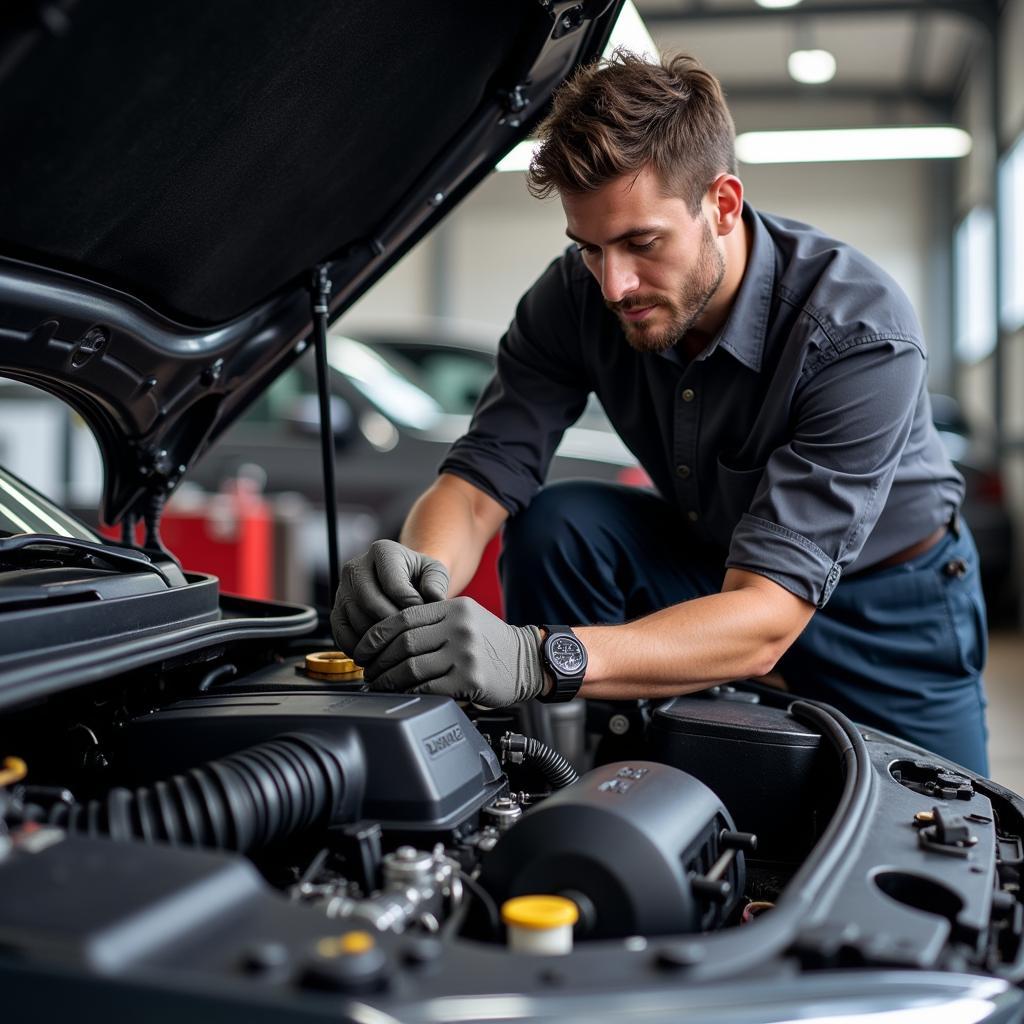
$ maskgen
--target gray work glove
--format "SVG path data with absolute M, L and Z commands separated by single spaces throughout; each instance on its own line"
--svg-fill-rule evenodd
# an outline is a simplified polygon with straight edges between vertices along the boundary
M 394 541 L 381 540 L 375 542 L 364 554 L 347 562 L 343 567 L 331 617 L 332 633 L 340 649 L 351 655 L 368 629 L 402 609 L 442 600 L 447 596 L 450 575 L 442 563 Z
M 364 666 L 364 676 L 371 690 L 444 695 L 489 707 L 501 707 L 540 695 L 544 685 L 540 654 L 541 633 L 535 626 L 510 626 L 471 599 L 462 597 L 406 609 L 371 627 L 353 653 L 356 661 Z

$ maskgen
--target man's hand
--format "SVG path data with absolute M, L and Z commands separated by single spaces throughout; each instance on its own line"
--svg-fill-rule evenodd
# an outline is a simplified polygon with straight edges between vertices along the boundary
M 442 563 L 394 541 L 381 540 L 374 543 L 366 553 L 347 562 L 343 568 L 331 618 L 332 633 L 340 648 L 351 654 L 369 628 L 403 609 L 443 600 L 448 593 L 449 573 Z
M 356 661 L 364 666 L 364 675 L 372 690 L 444 695 L 490 707 L 501 707 L 534 697 L 543 692 L 543 675 L 540 656 L 540 632 L 535 626 L 511 627 L 471 599 L 463 597 L 405 609 L 370 628 L 352 654 Z

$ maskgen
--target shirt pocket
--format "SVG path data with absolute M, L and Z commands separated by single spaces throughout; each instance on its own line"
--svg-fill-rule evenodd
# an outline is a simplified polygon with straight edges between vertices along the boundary
M 717 458 L 715 492 L 710 503 L 713 510 L 723 515 L 728 522 L 730 534 L 732 529 L 749 509 L 765 471 L 765 466 L 749 468 L 739 468 L 730 466 L 720 454 Z

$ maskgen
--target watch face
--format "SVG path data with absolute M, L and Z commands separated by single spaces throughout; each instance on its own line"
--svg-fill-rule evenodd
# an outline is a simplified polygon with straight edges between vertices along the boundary
M 585 664 L 584 646 L 576 639 L 570 636 L 556 636 L 548 646 L 548 656 L 551 663 L 559 672 L 569 675 L 579 672 Z

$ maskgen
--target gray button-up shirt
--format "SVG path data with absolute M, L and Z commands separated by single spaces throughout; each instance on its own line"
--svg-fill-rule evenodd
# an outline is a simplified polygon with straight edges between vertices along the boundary
M 525 507 L 542 484 L 563 431 L 578 418 L 591 391 L 597 395 L 614 427 L 664 497 L 678 507 L 680 527 L 703 549 L 718 549 L 725 565 L 759 573 L 819 607 L 824 605 L 844 571 L 862 571 L 922 539 L 948 520 L 963 498 L 963 480 L 951 464 L 931 420 L 925 345 L 916 315 L 900 287 L 866 256 L 806 225 L 757 212 L 747 205 L 744 215 L 752 240 L 748 264 L 729 318 L 708 349 L 690 362 L 677 347 L 662 353 L 639 353 L 630 346 L 574 247 L 554 262 L 520 301 L 514 320 L 499 346 L 496 373 L 479 401 L 469 432 L 455 443 L 440 468 L 475 484 L 514 514 Z

